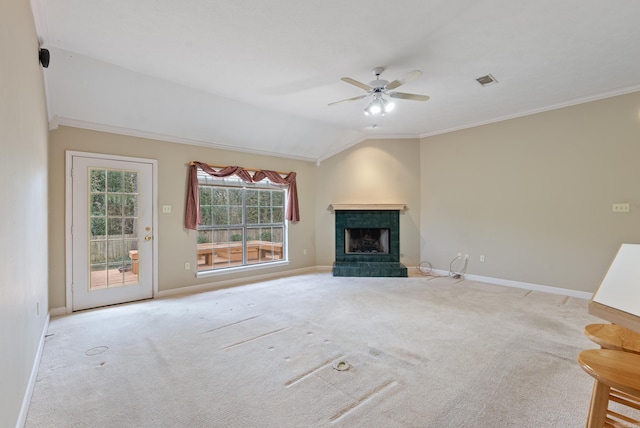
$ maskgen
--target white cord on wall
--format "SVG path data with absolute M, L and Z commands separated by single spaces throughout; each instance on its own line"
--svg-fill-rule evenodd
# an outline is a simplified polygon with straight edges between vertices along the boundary
M 449 277 L 457 279 L 464 278 L 468 265 L 468 257 L 465 256 L 464 264 L 462 270 L 458 272 L 454 270 L 454 263 L 459 260 L 462 260 L 462 256 L 456 256 L 450 263 L 450 269 L 448 275 Z M 428 276 L 435 278 L 440 277 L 445 277 L 445 275 L 436 275 L 432 273 L 433 269 L 431 264 L 427 261 L 422 261 L 418 267 L 418 271 L 423 275 Z
M 450 263 L 450 265 L 449 276 L 453 278 L 464 278 L 464 276 L 466 272 L 468 264 L 468 257 L 465 257 L 464 265 L 461 271 L 457 272 L 454 270 L 454 266 L 453 266 L 455 262 L 462 259 L 461 255 L 457 255 Z

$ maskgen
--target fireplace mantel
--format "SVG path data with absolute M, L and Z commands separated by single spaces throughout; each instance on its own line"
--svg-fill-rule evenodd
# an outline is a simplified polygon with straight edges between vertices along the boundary
M 344 210 L 393 210 L 404 211 L 406 207 L 406 204 L 331 204 L 330 206 L 333 211 Z

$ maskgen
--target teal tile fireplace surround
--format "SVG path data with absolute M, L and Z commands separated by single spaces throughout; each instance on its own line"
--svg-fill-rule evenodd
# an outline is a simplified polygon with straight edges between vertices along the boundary
M 333 265 L 333 276 L 382 277 L 407 277 L 407 267 L 400 263 L 399 226 L 399 209 L 355 209 L 351 208 L 345 210 L 335 209 L 335 261 Z M 388 230 L 388 243 L 384 242 L 386 251 L 374 252 L 349 252 L 346 246 L 345 235 L 348 229 L 358 229 L 373 230 L 377 229 Z

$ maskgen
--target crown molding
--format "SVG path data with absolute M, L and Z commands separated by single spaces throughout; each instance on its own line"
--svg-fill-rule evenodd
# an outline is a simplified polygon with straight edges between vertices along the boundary
M 317 160 L 313 158 L 283 154 L 281 153 L 258 150 L 237 147 L 219 143 L 196 140 L 146 131 L 91 122 L 73 119 L 58 116 L 54 116 L 49 124 L 49 129 L 52 130 L 56 129 L 60 126 L 65 126 L 115 134 L 182 144 L 246 153 L 296 160 L 307 162 L 316 162 Z
M 540 108 L 504 116 L 490 120 L 471 123 L 457 127 L 440 130 L 428 133 L 420 134 L 418 138 L 425 138 L 438 135 L 441 135 L 457 131 L 509 120 L 546 112 L 587 103 L 624 95 L 640 91 L 640 85 L 635 85 L 629 87 L 619 88 L 615 90 L 591 96 L 573 99 L 568 101 Z

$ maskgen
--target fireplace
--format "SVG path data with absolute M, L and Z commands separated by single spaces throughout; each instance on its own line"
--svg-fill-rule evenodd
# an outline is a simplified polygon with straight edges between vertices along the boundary
M 400 261 L 400 245 L 399 241 L 400 233 L 399 217 L 404 205 L 342 205 L 332 204 L 335 214 L 335 261 L 333 267 L 333 276 L 360 276 L 407 277 L 407 268 Z
M 390 229 L 386 228 L 347 228 L 344 232 L 344 242 L 345 248 L 344 250 L 346 254 L 360 253 L 377 254 L 381 253 L 385 254 L 389 252 L 389 239 Z

